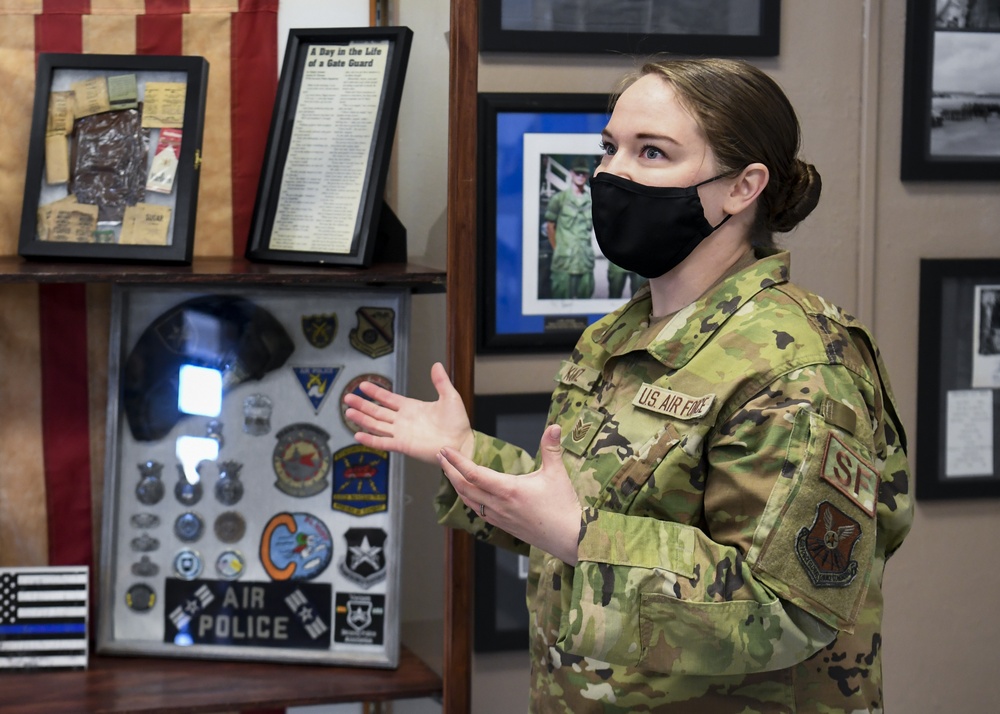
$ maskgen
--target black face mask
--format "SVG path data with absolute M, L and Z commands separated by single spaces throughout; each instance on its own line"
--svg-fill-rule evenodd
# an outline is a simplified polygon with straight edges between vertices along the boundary
M 715 227 L 706 220 L 697 188 L 723 177 L 719 175 L 687 188 L 646 186 L 615 175 L 604 172 L 590 178 L 594 229 L 600 249 L 611 262 L 626 270 L 634 272 L 648 279 L 659 277 L 680 264 L 698 244 L 730 218 L 729 214 Z

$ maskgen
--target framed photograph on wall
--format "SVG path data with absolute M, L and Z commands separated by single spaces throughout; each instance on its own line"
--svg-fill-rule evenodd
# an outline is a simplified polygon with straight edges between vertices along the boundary
M 395 218 L 382 201 L 413 31 L 404 27 L 332 29 L 293 29 L 289 32 L 246 252 L 249 260 L 365 267 L 371 265 L 380 233 L 386 234 L 385 222 Z
M 1000 368 L 1000 259 L 922 259 L 921 263 L 918 380 L 922 390 L 918 405 L 916 441 L 920 456 L 916 463 L 916 496 L 922 500 L 965 498 L 1000 497 Z
M 475 545 L 475 561 L 474 650 L 480 652 L 527 649 L 529 622 L 525 598 L 528 566 L 528 557 L 478 541 Z M 520 393 L 499 395 L 476 395 L 474 404 L 475 429 L 497 437 L 533 453 L 537 451 L 546 422 L 551 396 L 545 393 Z
M 39 55 L 18 250 L 20 256 L 30 259 L 146 262 L 186 264 L 192 259 L 208 72 L 208 64 L 203 58 L 191 56 L 150 56 L 43 53 Z
M 1000 0 L 908 0 L 907 8 L 901 165 L 901 180 L 1000 180 L 1000 70 Z
M 588 181 L 602 154 L 600 133 L 608 121 L 608 96 L 595 94 L 496 94 L 479 96 L 479 293 L 478 349 L 479 353 L 564 351 L 572 348 L 586 326 L 623 304 L 643 282 L 637 275 L 619 270 L 603 257 L 593 234 Z
M 614 0 L 543 0 L 527 3 L 516 0 L 498 0 L 482 4 L 480 11 L 480 49 L 484 52 L 521 52 L 648 55 L 660 52 L 691 55 L 740 56 L 776 56 L 779 51 L 780 0 L 635 0 L 625 3 Z
M 365 380 L 405 392 L 409 292 L 402 290 L 325 287 L 236 287 L 229 285 L 170 286 L 150 285 L 117 286 L 113 293 L 102 542 L 98 650 L 105 653 L 190 658 L 279 661 L 390 668 L 398 666 L 403 485 L 402 461 L 383 451 L 361 446 L 352 437 L 359 427 L 346 418 L 343 397 Z

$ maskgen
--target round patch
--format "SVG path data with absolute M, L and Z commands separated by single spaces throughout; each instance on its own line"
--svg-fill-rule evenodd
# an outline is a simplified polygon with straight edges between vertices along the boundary
M 187 580 L 192 580 L 198 577 L 201 573 L 203 569 L 203 562 L 199 553 L 191 549 L 185 548 L 177 553 L 174 560 L 174 569 L 178 577 Z
M 331 454 L 328 442 L 329 434 L 319 427 L 306 423 L 296 423 L 284 428 L 276 434 L 277 442 L 273 453 L 272 464 L 278 479 L 275 484 L 278 489 L 289 495 L 297 497 L 306 497 L 321 492 L 329 483 L 328 478 L 331 462 Z
M 156 601 L 156 594 L 152 587 L 143 583 L 138 583 L 130 587 L 125 595 L 125 602 L 128 608 L 136 612 L 146 612 L 153 608 Z
M 214 525 L 214 532 L 219 541 L 226 543 L 235 543 L 242 539 L 245 534 L 246 528 L 246 521 L 240 513 L 233 511 L 229 511 L 221 514 L 216 518 Z
M 363 430 L 360 426 L 346 417 L 346 413 L 347 407 L 344 403 L 344 398 L 348 393 L 353 393 L 362 398 L 371 400 L 358 389 L 361 382 L 367 381 L 388 390 L 392 391 L 392 381 L 388 378 L 382 375 L 371 373 L 363 374 L 351 380 L 345 387 L 340 396 L 340 404 L 342 419 L 345 425 L 352 434 Z
M 219 555 L 216 562 L 216 570 L 219 576 L 226 580 L 234 580 L 239 578 L 243 573 L 245 569 L 245 561 L 242 555 L 236 550 L 226 550 Z
M 180 540 L 187 542 L 192 542 L 196 541 L 202 536 L 204 528 L 204 524 L 200 516 L 192 512 L 187 512 L 182 514 L 176 519 L 174 527 L 174 532 Z
M 323 572 L 332 560 L 333 552 L 332 538 L 329 529 L 319 518 L 307 513 L 286 513 L 276 514 L 266 525 L 261 538 L 260 551 L 261 562 L 269 576 L 276 581 L 311 579 Z

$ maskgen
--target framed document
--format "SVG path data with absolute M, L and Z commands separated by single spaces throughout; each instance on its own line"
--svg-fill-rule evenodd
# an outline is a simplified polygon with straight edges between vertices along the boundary
M 372 261 L 383 220 L 383 193 L 412 35 L 412 30 L 402 27 L 346 29 L 291 29 L 287 43 L 246 254 L 252 260 L 368 267 Z
M 196 288 L 156 285 L 117 286 L 113 294 L 101 571 L 98 650 L 106 653 L 201 658 L 266 660 L 392 668 L 398 665 L 403 484 L 402 459 L 355 443 L 356 426 L 347 419 L 342 397 L 365 380 L 404 392 L 409 292 L 383 289 L 261 287 L 250 289 L 208 284 Z
M 917 500 L 1000 498 L 1000 369 L 1000 259 L 971 259 L 920 259 L 920 311 L 918 353 L 918 381 L 920 388 L 915 442 L 919 445 L 920 458 L 915 462 Z
M 192 257 L 208 67 L 204 58 L 189 56 L 138 56 L 41 53 L 39 57 L 18 252 L 24 258 L 177 263 L 189 263 Z

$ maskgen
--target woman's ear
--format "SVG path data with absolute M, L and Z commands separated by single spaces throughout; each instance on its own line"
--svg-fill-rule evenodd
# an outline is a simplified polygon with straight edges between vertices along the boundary
M 769 178 L 769 171 L 763 163 L 751 163 L 740 172 L 733 184 L 723 209 L 727 213 L 735 215 L 741 212 L 754 203 L 757 198 L 767 185 Z

